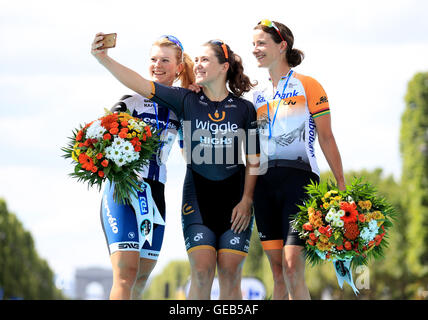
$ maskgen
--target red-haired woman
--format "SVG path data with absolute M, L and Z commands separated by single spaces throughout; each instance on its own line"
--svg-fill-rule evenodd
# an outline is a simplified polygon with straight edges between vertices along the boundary
M 144 188 L 144 192 L 138 192 L 138 199 L 144 199 L 142 203 L 147 205 L 151 214 L 144 215 L 144 221 L 140 221 L 143 216 L 140 211 L 140 206 L 116 204 L 113 199 L 113 190 L 109 183 L 105 186 L 102 200 L 100 213 L 103 228 L 108 246 L 113 272 L 113 283 L 110 295 L 110 299 L 136 299 L 140 298 L 148 278 L 155 266 L 161 249 L 164 235 L 166 210 L 164 188 L 167 178 L 165 163 L 180 126 L 180 122 L 176 114 L 161 104 L 156 103 L 148 99 L 146 95 L 135 94 L 125 96 L 113 106 L 112 111 L 128 111 L 135 117 L 141 118 L 160 133 L 162 144 L 157 153 L 150 159 L 149 164 L 139 170 L 141 183 Z M 176 80 L 180 80 L 182 87 L 194 82 L 193 63 L 189 56 L 184 52 L 181 42 L 172 35 L 164 35 L 154 42 L 151 48 L 149 70 L 151 79 L 160 83 L 171 86 Z

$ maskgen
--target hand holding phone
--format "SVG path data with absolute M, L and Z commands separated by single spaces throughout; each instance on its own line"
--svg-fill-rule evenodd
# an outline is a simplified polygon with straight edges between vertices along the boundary
M 116 44 L 117 33 L 109 33 L 111 34 L 107 34 L 103 35 L 103 39 L 100 41 L 104 44 L 102 46 L 97 49 L 101 50 L 110 48 L 114 48 Z

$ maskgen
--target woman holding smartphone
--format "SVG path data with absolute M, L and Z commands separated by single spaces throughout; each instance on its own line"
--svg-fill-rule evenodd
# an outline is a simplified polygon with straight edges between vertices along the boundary
M 108 183 L 104 189 L 101 206 L 101 219 L 109 250 L 113 271 L 113 284 L 110 295 L 110 299 L 136 299 L 140 298 L 148 278 L 155 266 L 161 249 L 164 233 L 166 208 L 165 203 L 164 188 L 167 178 L 165 163 L 180 126 L 180 122 L 176 114 L 164 106 L 148 99 L 146 95 L 125 95 L 118 103 L 113 106 L 112 111 L 128 111 L 134 116 L 142 119 L 153 127 L 160 135 L 161 145 L 156 154 L 149 160 L 149 164 L 142 168 L 139 173 L 144 192 L 137 195 L 155 211 L 152 221 L 140 222 L 136 216 L 140 215 L 139 206 L 117 204 L 113 200 L 113 190 Z M 193 63 L 189 56 L 184 52 L 182 44 L 175 36 L 165 35 L 156 40 L 151 47 L 149 69 L 151 79 L 165 85 L 170 86 L 178 79 L 184 87 L 194 82 Z M 143 239 L 140 230 L 145 226 L 152 229 L 152 238 L 150 242 Z
M 271 87 L 254 91 L 254 100 L 260 132 L 261 166 L 263 175 L 259 176 L 255 190 L 254 203 L 256 222 L 263 248 L 268 257 L 273 274 L 274 284 L 273 299 L 311 299 L 304 277 L 305 262 L 304 251 L 304 243 L 290 224 L 290 217 L 299 211 L 297 204 L 301 204 L 306 196 L 304 187 L 312 181 L 319 181 L 319 173 L 314 150 L 316 134 L 318 135 L 319 143 L 338 184 L 339 189 L 344 190 L 345 186 L 341 157 L 332 132 L 329 103 L 325 91 L 315 79 L 295 72 L 292 68 L 298 66 L 304 58 L 303 52 L 293 47 L 294 37 L 290 29 L 279 22 L 267 20 L 261 20 L 254 29 L 253 36 L 254 55 L 260 68 L 267 68 L 271 81 Z
M 194 70 L 197 84 L 202 85 L 202 90 L 198 93 L 182 88 L 170 87 L 145 79 L 138 74 L 115 61 L 101 48 L 104 34 L 96 34 L 92 47 L 92 53 L 102 65 L 127 87 L 157 103 L 164 105 L 175 113 L 183 122 L 184 150 L 188 165 L 183 188 L 182 215 L 183 232 L 191 268 L 191 283 L 188 299 L 209 299 L 215 272 L 217 266 L 220 286 L 220 299 L 242 299 L 241 286 L 242 265 L 248 252 L 253 220 L 251 210 L 254 188 L 257 176 L 250 174 L 251 169 L 258 166 L 257 154 L 256 113 L 252 103 L 239 97 L 251 89 L 252 85 L 248 77 L 244 74 L 241 59 L 223 41 L 213 40 L 205 43 L 195 59 Z M 240 152 L 244 142 L 247 164 L 243 163 Z

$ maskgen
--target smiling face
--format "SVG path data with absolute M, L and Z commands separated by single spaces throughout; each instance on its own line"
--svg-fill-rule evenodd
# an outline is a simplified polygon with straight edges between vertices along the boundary
M 194 70 L 196 83 L 203 86 L 215 81 L 226 81 L 226 76 L 228 68 L 228 62 L 220 64 L 213 50 L 208 46 L 201 46 L 199 53 L 195 58 Z
M 256 29 L 253 34 L 253 54 L 256 58 L 258 67 L 269 68 L 274 64 L 276 64 L 283 59 L 285 60 L 284 54 L 286 47 L 286 42 L 276 43 L 270 34 L 263 31 L 264 30 Z
M 176 55 L 175 49 L 171 47 L 154 45 L 151 49 L 150 61 L 149 70 L 151 78 L 154 81 L 166 85 L 171 86 L 179 73 L 183 70 L 183 63 L 178 63 Z

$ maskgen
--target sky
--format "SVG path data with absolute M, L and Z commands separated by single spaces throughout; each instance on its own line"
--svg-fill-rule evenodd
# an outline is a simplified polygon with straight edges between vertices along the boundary
M 110 268 L 108 253 L 99 218 L 100 192 L 68 177 L 73 168 L 69 160 L 63 160 L 61 151 L 73 129 L 103 115 L 104 108 L 110 108 L 123 94 L 133 94 L 103 68 L 90 53 L 90 47 L 96 32 L 118 32 L 117 47 L 110 50 L 110 56 L 146 77 L 151 43 L 160 35 L 172 34 L 180 38 L 186 52 L 192 55 L 201 44 L 211 39 L 221 39 L 243 58 L 246 75 L 262 84 L 269 78 L 266 70 L 257 68 L 252 52 L 252 28 L 261 20 L 266 18 L 284 23 L 292 30 L 295 40 L 294 47 L 305 51 L 305 60 L 294 71 L 316 78 L 327 92 L 330 105 L 333 130 L 341 155 L 345 171 L 352 170 L 382 168 L 385 174 L 400 179 L 401 165 L 399 146 L 400 124 L 407 84 L 414 74 L 428 70 L 428 2 L 423 0 L 357 1 L 276 1 L 266 0 L 261 3 L 248 1 L 164 1 L 157 3 L 138 1 L 26 1 L 0 1 L 0 196 L 6 200 L 9 210 L 16 214 L 26 229 L 32 233 L 38 254 L 47 261 L 59 279 L 70 285 L 77 268 L 98 267 Z M 164 244 L 154 274 L 158 274 L 172 260 L 187 259 L 182 235 L 180 215 L 181 191 L 186 166 L 175 146 L 168 161 L 168 180 L 166 186 L 167 222 Z M 318 145 L 317 158 L 321 171 L 328 170 L 328 165 Z

